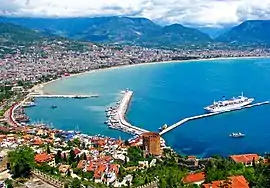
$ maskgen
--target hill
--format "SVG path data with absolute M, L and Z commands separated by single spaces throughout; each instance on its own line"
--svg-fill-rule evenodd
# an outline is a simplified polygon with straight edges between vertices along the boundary
M 125 44 L 148 45 L 152 46 L 163 45 L 177 45 L 177 46 L 189 43 L 196 44 L 211 42 L 212 40 L 208 35 L 203 33 L 196 29 L 185 27 L 179 24 L 175 24 L 168 26 L 162 27 L 145 18 L 135 18 L 111 16 L 113 17 L 78 18 L 11 18 L 1 17 L 0 22 L 7 22 L 16 24 L 41 31 L 48 34 L 54 34 L 67 37 L 95 42 Z
M 217 41 L 229 43 L 245 44 L 264 45 L 270 45 L 270 39 L 269 35 L 270 31 L 270 20 L 249 20 L 251 21 L 246 21 L 235 27 L 234 27 L 230 30 L 216 39 Z
M 44 39 L 44 36 L 37 32 L 23 27 L 8 23 L 0 23 L 0 44 L 12 44 L 16 43 L 17 44 L 21 44 L 35 42 L 39 40 Z

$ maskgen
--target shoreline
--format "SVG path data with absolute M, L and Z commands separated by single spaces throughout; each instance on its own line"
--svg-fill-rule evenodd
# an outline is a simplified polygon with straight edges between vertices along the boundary
M 188 63 L 204 61 L 224 60 L 244 59 L 257 59 L 270 58 L 270 56 L 246 56 L 242 57 L 227 57 L 207 58 L 199 59 L 179 60 L 162 61 L 152 62 L 140 63 L 128 65 L 121 65 L 103 68 L 95 69 L 83 72 L 72 74 L 71 74 L 68 76 L 63 76 L 56 79 L 51 80 L 47 82 L 41 83 L 33 86 L 30 90 L 32 92 L 42 94 L 51 94 L 54 92 L 48 92 L 43 88 L 51 84 L 62 80 L 65 79 L 71 78 L 93 73 L 95 72 L 102 71 L 109 69 L 129 68 L 132 67 L 139 66 L 154 65 L 158 64 L 177 63 Z

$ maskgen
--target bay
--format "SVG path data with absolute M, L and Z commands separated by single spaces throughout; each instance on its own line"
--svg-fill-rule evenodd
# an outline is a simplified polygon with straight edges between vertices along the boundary
M 104 110 L 109 106 L 121 99 L 120 91 L 128 88 L 135 91 L 126 118 L 133 124 L 151 131 L 158 131 L 159 127 L 166 123 L 170 125 L 184 118 L 205 113 L 203 108 L 224 96 L 228 97 L 237 96 L 243 92 L 246 96 L 255 98 L 255 102 L 270 100 L 270 59 L 266 58 L 253 59 L 236 59 L 214 60 L 174 63 L 151 64 L 108 69 L 103 70 L 63 79 L 45 86 L 45 91 L 56 94 L 99 94 L 100 98 L 78 99 L 36 99 L 37 107 L 27 108 L 26 111 L 32 122 L 41 121 L 52 123 L 56 128 L 68 130 L 78 127 L 83 132 L 89 134 L 101 134 L 118 138 L 126 139 L 131 136 L 121 132 L 109 129 L 104 123 L 106 119 Z M 189 122 L 164 135 L 166 143 L 178 152 L 183 154 L 204 157 L 216 154 L 225 155 L 254 152 L 259 154 L 270 151 L 270 146 L 267 144 L 270 138 L 270 132 L 268 115 L 270 111 L 269 105 L 233 112 Z M 241 132 L 247 134 L 244 138 L 234 139 L 227 136 L 233 132 Z M 58 105 L 57 109 L 52 109 L 50 105 Z

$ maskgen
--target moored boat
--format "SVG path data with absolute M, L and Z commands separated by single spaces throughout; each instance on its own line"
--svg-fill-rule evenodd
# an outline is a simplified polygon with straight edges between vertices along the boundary
M 167 123 L 166 125 L 165 123 L 163 126 L 158 129 L 161 131 L 162 131 L 168 127 Z
M 28 102 L 24 102 L 22 105 L 22 107 L 25 107 L 23 108 L 35 106 L 37 105 L 33 102 L 32 101 Z
M 217 112 L 221 112 L 228 111 L 241 108 L 241 107 L 246 106 L 250 104 L 254 101 L 254 98 L 250 98 L 243 96 L 243 92 L 242 95 L 238 97 L 234 98 L 236 97 L 230 98 L 232 99 L 225 100 L 225 97 L 223 97 L 223 100 L 215 102 L 211 105 L 208 106 L 204 108 L 207 112 L 213 112 L 211 113 Z

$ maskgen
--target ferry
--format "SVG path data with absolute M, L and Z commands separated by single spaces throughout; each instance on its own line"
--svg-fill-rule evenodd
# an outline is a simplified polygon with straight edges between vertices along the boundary
M 232 133 L 228 136 L 235 138 L 240 138 L 245 136 L 245 134 L 241 133 Z
M 22 107 L 30 107 L 35 106 L 37 105 L 33 102 L 24 102 L 22 105 Z
M 232 99 L 225 100 L 225 97 L 223 97 L 223 100 L 215 102 L 211 105 L 208 106 L 204 108 L 207 112 L 213 112 L 211 113 L 217 112 L 221 112 L 228 111 L 241 108 L 242 107 L 251 104 L 254 100 L 254 98 L 249 98 L 244 96 L 242 92 L 242 95 L 235 98 L 236 97 L 230 98 Z

